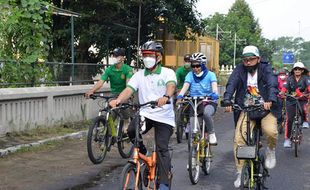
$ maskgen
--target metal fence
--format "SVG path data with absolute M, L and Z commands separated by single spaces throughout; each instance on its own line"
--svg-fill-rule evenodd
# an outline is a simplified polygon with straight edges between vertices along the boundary
M 0 61 L 0 88 L 15 87 L 23 87 L 46 86 L 61 86 L 72 85 L 91 84 L 100 78 L 104 71 L 109 65 L 100 62 L 96 63 L 76 63 L 54 62 L 38 62 L 30 64 L 26 64 L 21 62 L 15 61 Z M 26 72 L 27 76 L 23 76 L 26 74 L 22 71 L 26 68 L 30 71 Z M 10 75 L 17 75 L 14 77 L 10 77 Z M 10 70 L 6 69 L 10 66 Z

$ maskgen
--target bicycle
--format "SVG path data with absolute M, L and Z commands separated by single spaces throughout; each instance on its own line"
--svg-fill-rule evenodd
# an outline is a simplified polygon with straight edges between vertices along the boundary
M 283 99 L 283 104 L 281 112 L 281 123 L 278 124 L 278 130 L 279 134 L 282 134 L 284 129 L 285 129 L 286 121 L 287 120 L 286 115 L 286 101 L 287 100 Z
M 188 139 L 188 132 L 186 132 L 186 127 L 189 122 L 189 105 L 182 105 L 180 104 L 176 106 L 176 135 L 177 141 L 178 143 L 182 143 L 184 136 L 185 133 L 185 138 Z
M 188 135 L 188 148 L 189 152 L 188 163 L 188 167 L 189 177 L 192 184 L 197 184 L 199 180 L 200 170 L 200 166 L 205 175 L 210 174 L 211 165 L 213 157 L 211 146 L 209 142 L 205 137 L 205 124 L 203 118 L 200 123 L 198 119 L 199 116 L 197 110 L 198 106 L 204 102 L 210 101 L 209 97 L 193 97 L 185 96 L 180 104 L 188 104 L 194 111 L 194 129 L 190 124 Z
M 302 123 L 303 121 L 302 116 L 303 114 L 301 106 L 298 100 L 299 100 L 299 98 L 287 93 L 285 93 L 285 96 L 292 98 L 296 103 L 295 104 L 295 113 L 294 120 L 292 124 L 292 130 L 290 138 L 291 142 L 295 143 L 294 144 L 294 153 L 295 157 L 298 157 L 299 151 L 299 147 L 301 144 L 303 135 L 302 130 Z
M 269 178 L 269 173 L 266 167 L 264 166 L 265 158 L 264 154 L 260 151 L 262 147 L 262 142 L 261 144 L 260 137 L 262 136 L 262 132 L 261 127 L 259 121 L 256 122 L 252 130 L 251 131 L 249 113 L 256 110 L 260 109 L 264 109 L 261 104 L 257 104 L 243 107 L 242 109 L 238 104 L 233 104 L 232 107 L 235 110 L 241 111 L 245 112 L 246 122 L 246 138 L 244 139 L 246 144 L 242 146 L 238 146 L 236 155 L 238 159 L 244 159 L 245 161 L 241 171 L 241 182 L 240 189 L 242 190 L 246 189 L 255 190 L 261 190 L 266 189 L 265 185 L 267 176 Z
M 133 147 L 127 134 L 126 129 L 124 125 L 124 119 L 121 113 L 122 108 L 115 108 L 111 109 L 108 105 L 109 100 L 116 97 L 114 96 L 104 96 L 103 94 L 97 95 L 94 94 L 89 97 L 95 100 L 95 99 L 100 98 L 104 100 L 104 105 L 99 106 L 104 108 L 99 109 L 98 116 L 94 119 L 93 123 L 89 128 L 87 138 L 87 150 L 89 159 L 95 164 L 101 164 L 105 158 L 107 151 L 110 151 L 112 145 L 117 143 L 118 151 L 122 158 L 128 158 L 132 155 Z M 112 114 L 115 114 L 115 118 L 114 120 Z
M 142 140 L 138 137 L 141 132 L 141 128 L 144 123 L 141 119 L 140 112 L 140 108 L 150 106 L 154 109 L 157 104 L 157 101 L 152 101 L 142 104 L 124 104 L 121 106 L 128 107 L 133 107 L 137 110 L 134 117 L 139 119 L 133 119 L 135 128 L 135 134 L 136 132 L 134 143 L 134 147 L 132 159 L 128 161 L 128 162 L 124 167 L 121 174 L 121 190 L 138 190 L 142 189 L 142 185 L 148 189 L 156 190 L 159 186 L 158 165 L 158 161 L 160 164 L 160 156 L 157 155 L 156 148 L 156 141 L 153 147 L 152 154 L 149 156 L 143 154 L 139 152 L 139 142 Z M 164 171 L 168 175 L 169 181 L 169 190 L 171 187 L 172 175 L 170 171 Z M 145 166 L 144 170 L 142 171 L 142 166 Z M 173 151 L 170 147 L 168 151 Z M 172 158 L 172 153 L 171 156 Z

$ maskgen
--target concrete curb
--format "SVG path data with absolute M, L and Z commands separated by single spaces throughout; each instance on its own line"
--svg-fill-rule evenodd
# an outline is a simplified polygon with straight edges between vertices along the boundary
M 54 141 L 71 138 L 80 138 L 87 135 L 87 130 L 83 131 L 81 131 L 64 135 L 63 136 L 59 136 L 46 139 L 37 141 L 37 142 L 28 143 L 26 144 L 22 144 L 10 147 L 4 149 L 0 149 L 0 157 L 3 157 L 9 154 L 13 153 L 22 148 L 33 147 L 48 143 L 48 142 L 53 141 Z

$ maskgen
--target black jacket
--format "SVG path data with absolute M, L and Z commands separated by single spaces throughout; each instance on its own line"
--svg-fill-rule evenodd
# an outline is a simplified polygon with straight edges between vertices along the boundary
M 258 74 L 258 89 L 265 102 L 271 101 L 272 103 L 271 111 L 275 117 L 279 118 L 281 115 L 281 104 L 280 100 L 277 96 L 279 92 L 278 87 L 277 77 L 273 73 L 272 68 L 270 64 L 259 63 L 257 68 Z M 247 88 L 247 76 L 248 76 L 246 68 L 243 64 L 239 64 L 234 70 L 230 76 L 226 86 L 226 90 L 223 97 L 223 100 L 231 100 L 235 95 L 234 102 L 242 107 L 244 106 L 244 99 L 246 94 Z M 240 113 L 240 111 L 234 111 L 234 118 L 236 124 Z

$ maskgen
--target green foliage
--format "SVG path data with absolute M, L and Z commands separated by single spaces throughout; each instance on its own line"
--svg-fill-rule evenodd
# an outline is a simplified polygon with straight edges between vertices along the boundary
M 141 39 L 140 44 L 150 39 L 162 39 L 160 31 L 164 28 L 178 39 L 186 39 L 191 38 L 194 33 L 201 33 L 203 26 L 200 20 L 200 16 L 194 9 L 197 0 L 184 1 L 174 0 L 134 0 L 130 1 L 118 0 L 77 1 L 68 1 L 61 3 L 61 0 L 53 0 L 53 5 L 67 9 L 81 14 L 83 16 L 75 19 L 75 43 L 75 48 L 77 51 L 75 57 L 78 62 L 96 62 L 101 61 L 114 47 L 126 47 L 132 54 L 136 49 L 137 39 L 138 33 L 137 33 L 139 9 L 139 2 L 141 2 Z M 53 16 L 53 47 L 50 53 L 49 60 L 62 60 L 66 62 L 70 62 L 70 18 L 57 16 Z M 90 52 L 89 49 L 92 46 L 98 48 L 99 53 Z M 188 28 L 191 28 L 191 32 L 188 34 Z M 160 17 L 164 18 L 164 21 L 160 21 Z
M 204 20 L 205 25 L 207 25 L 207 29 L 206 33 L 210 35 L 215 37 L 216 26 L 217 24 L 223 29 L 219 31 L 220 49 L 220 65 L 224 64 L 227 65 L 232 65 L 234 56 L 234 36 L 236 33 L 236 65 L 241 61 L 241 56 L 243 47 L 247 45 L 254 45 L 258 47 L 260 51 L 261 55 L 264 59 L 270 60 L 271 58 L 272 47 L 268 40 L 263 38 L 261 35 L 261 29 L 251 10 L 245 0 L 236 0 L 230 9 L 227 15 L 217 13 L 214 15 L 209 17 Z M 231 31 L 230 35 L 226 33 L 221 33 Z
M 0 83 L 11 83 L 15 82 L 22 83 L 37 83 L 40 79 L 45 78 L 45 79 L 49 78 L 49 69 L 43 65 L 36 63 L 38 59 L 46 59 L 48 53 L 50 30 L 50 11 L 47 10 L 47 3 L 41 0 L 2 0 L 0 11 L 0 59 L 4 62 L 0 68 Z

